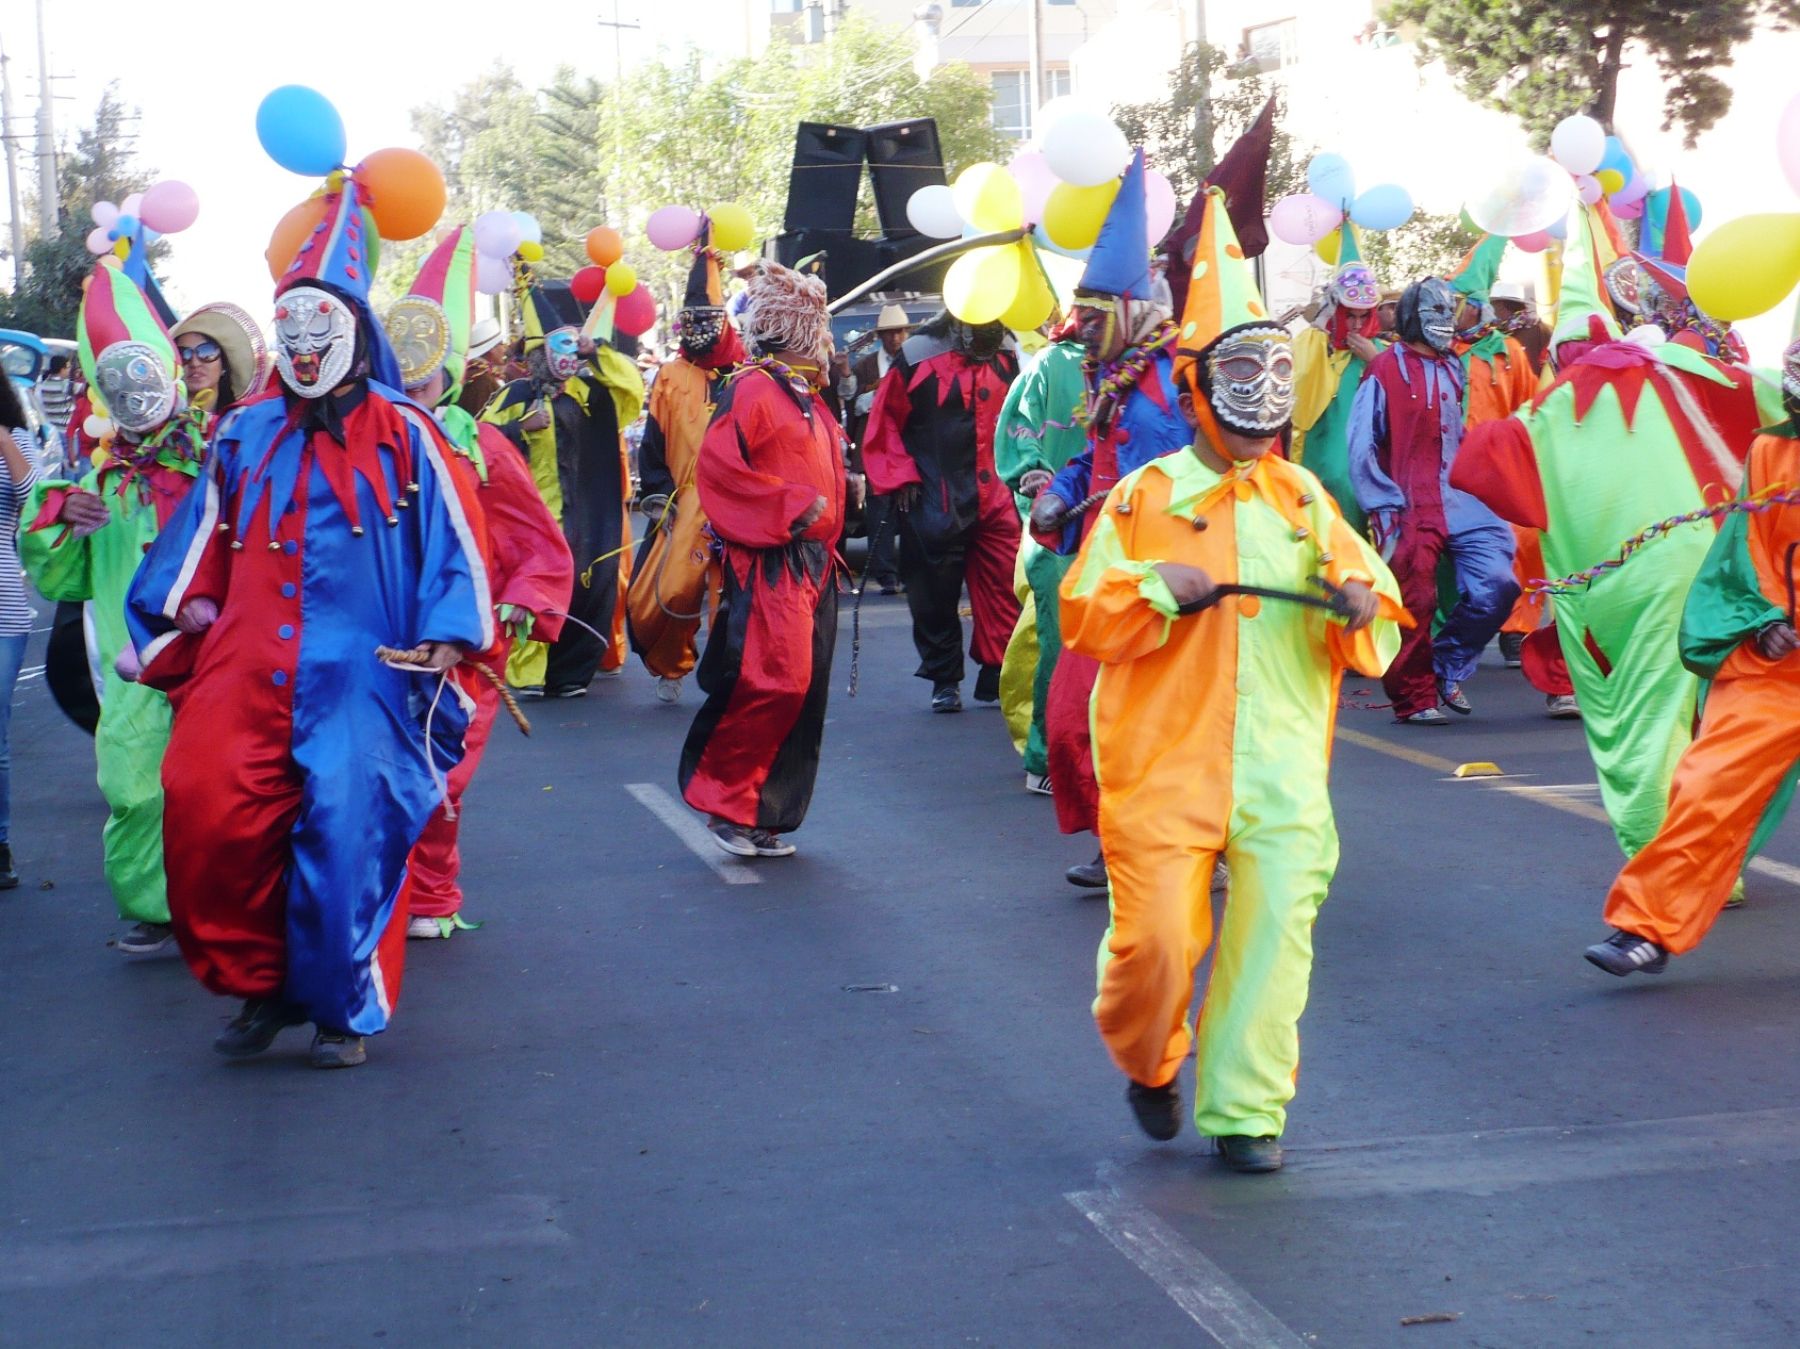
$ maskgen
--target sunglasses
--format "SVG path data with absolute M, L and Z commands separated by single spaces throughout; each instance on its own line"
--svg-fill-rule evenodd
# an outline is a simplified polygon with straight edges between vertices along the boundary
M 222 352 L 220 346 L 212 340 L 204 340 L 195 345 L 181 345 L 177 348 L 179 357 L 184 364 L 196 360 L 211 362 L 220 359 Z

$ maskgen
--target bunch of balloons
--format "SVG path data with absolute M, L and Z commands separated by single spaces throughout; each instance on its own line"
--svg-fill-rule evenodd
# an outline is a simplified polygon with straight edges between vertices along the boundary
M 1593 205 L 1605 198 L 1616 217 L 1631 220 L 1644 214 L 1646 200 L 1658 186 L 1650 175 L 1637 167 L 1620 138 L 1607 134 L 1599 121 L 1579 113 L 1565 118 L 1552 130 L 1551 159 L 1573 176 L 1576 194 L 1584 205 Z
M 1699 243 L 1690 259 L 1686 276 L 1691 300 L 1709 316 L 1730 323 L 1774 310 L 1800 283 L 1800 213 L 1789 211 L 1748 215 L 1724 223 Z M 1776 156 L 1791 189 L 1800 194 L 1800 94 L 1787 103 L 1776 127 Z
M 1335 263 L 1340 227 L 1347 217 L 1359 229 L 1382 231 L 1401 227 L 1414 215 L 1415 205 L 1407 189 L 1395 183 L 1377 184 L 1357 193 L 1354 169 L 1343 155 L 1322 152 L 1309 162 L 1307 173 L 1309 192 L 1283 197 L 1272 206 L 1268 227 L 1279 238 L 1293 245 L 1312 246 L 1325 261 Z
M 624 239 L 618 230 L 600 225 L 588 232 L 584 247 L 591 264 L 578 270 L 570 280 L 571 292 L 580 303 L 594 307 L 587 325 L 588 332 L 605 331 L 609 318 L 612 329 L 636 338 L 649 331 L 656 321 L 657 307 L 651 292 L 639 280 L 636 268 L 623 260 Z
M 646 226 L 646 232 L 652 245 L 664 252 L 674 252 L 695 245 L 710 226 L 711 247 L 722 252 L 733 253 L 751 247 L 755 237 L 754 222 L 748 210 L 735 203 L 723 203 L 714 206 L 704 214 L 685 206 L 674 205 L 661 208 L 650 216 Z
M 98 257 L 112 253 L 124 258 L 134 241 L 149 245 L 164 236 L 186 230 L 198 218 L 199 202 L 194 189 L 183 181 L 169 179 L 157 182 L 143 192 L 130 194 L 121 204 L 98 200 L 90 209 L 94 227 L 86 237 L 85 244 L 89 253 Z
M 528 263 L 543 260 L 542 230 L 537 220 L 527 212 L 494 209 L 477 216 L 473 224 L 475 251 L 475 284 L 478 292 L 485 295 L 497 295 L 508 289 L 512 281 L 514 257 Z

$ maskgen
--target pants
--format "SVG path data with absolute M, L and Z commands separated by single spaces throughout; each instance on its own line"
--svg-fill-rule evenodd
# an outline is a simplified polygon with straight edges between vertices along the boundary
M 1800 761 L 1800 721 L 1793 716 L 1800 679 L 1791 656 L 1768 672 L 1715 682 L 1707 695 L 1698 733 L 1678 762 L 1669 795 L 1667 814 L 1655 836 L 1630 859 L 1614 883 L 1605 905 L 1608 924 L 1651 940 L 1679 955 L 1699 945 L 1724 906 L 1747 860 L 1764 817 Z
M 915 674 L 934 683 L 960 683 L 964 675 L 960 605 L 965 581 L 973 610 L 973 631 L 969 646 L 971 658 L 980 666 L 1000 666 L 1021 609 L 1010 585 L 1022 527 L 1009 494 L 1002 491 L 983 502 L 976 522 L 949 541 L 927 549 L 909 516 L 902 514 L 899 563 L 913 622 L 913 638 L 920 662 Z
M 615 632 L 615 618 L 620 614 L 621 557 L 616 555 L 594 564 L 588 584 L 583 585 L 582 572 L 587 562 L 578 557 L 573 593 L 565 612 L 579 623 L 566 621 L 560 638 L 550 646 L 542 681 L 547 691 L 588 686 L 604 663 L 608 669 L 620 668 L 624 654 Z M 609 664 L 605 657 L 615 657 Z
M 898 580 L 899 568 L 898 560 L 900 528 L 899 515 L 892 496 L 870 494 L 865 511 L 865 532 L 870 544 L 866 574 L 879 585 Z
M 170 737 L 171 715 L 168 699 L 161 691 L 122 681 L 109 673 L 95 742 L 98 784 L 110 811 L 103 832 L 104 870 L 120 916 L 128 921 L 164 924 L 170 922 L 163 854 L 164 798 L 161 769 Z
M 1063 651 L 1058 658 L 1047 687 L 1045 720 L 1048 768 L 1054 789 L 1053 800 L 1060 831 L 1067 834 L 1098 831 L 1099 790 L 1094 763 L 1089 708 L 1100 664 L 1077 651 Z
M 470 683 L 478 705 L 465 734 L 463 759 L 447 774 L 448 793 L 454 818 L 440 805 L 435 808 L 409 859 L 408 913 L 413 916 L 450 917 L 461 911 L 463 896 L 459 883 L 460 865 L 459 839 L 463 796 L 481 760 L 500 706 L 499 692 L 479 676 Z
M 29 638 L 29 633 L 0 636 L 0 844 L 8 844 L 10 837 L 10 785 L 11 777 L 10 724 L 15 687 Z
M 1398 718 L 1437 706 L 1437 682 L 1462 682 L 1473 676 L 1480 654 L 1493 639 L 1518 596 L 1520 590 L 1512 574 L 1514 543 L 1509 528 L 1503 524 L 1483 525 L 1450 534 L 1440 513 L 1410 510 L 1404 514 L 1399 541 L 1390 564 L 1415 627 L 1404 631 L 1401 649 L 1382 682 Z M 1437 573 L 1439 558 L 1447 551 L 1452 560 L 1460 600 L 1433 637 L 1431 628 L 1438 606 Z

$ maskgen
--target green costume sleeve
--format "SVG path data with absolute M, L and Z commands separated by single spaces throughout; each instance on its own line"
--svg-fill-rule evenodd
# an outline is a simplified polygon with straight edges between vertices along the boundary
M 1750 515 L 1737 511 L 1727 516 L 1696 576 L 1683 609 L 1679 633 L 1681 660 L 1689 670 L 1705 679 L 1713 678 L 1735 649 L 1769 624 L 1787 619 L 1789 615 L 1763 593 L 1749 547 Z
M 62 496 L 75 486 L 93 492 L 95 475 L 91 472 L 78 483 L 41 480 L 33 487 L 20 514 L 19 556 L 38 591 L 46 600 L 78 602 L 93 599 L 91 536 L 77 539 L 60 524 L 34 529 L 32 525 L 53 495 Z
M 1043 396 L 1044 383 L 1040 364 L 1033 362 L 1009 388 L 995 431 L 994 444 L 995 466 L 1002 479 L 1016 495 L 1019 481 L 1026 472 L 1037 469 L 1053 472 L 1044 455 L 1042 426 L 1044 419 Z M 1021 511 L 1027 510 L 1030 502 L 1023 502 Z

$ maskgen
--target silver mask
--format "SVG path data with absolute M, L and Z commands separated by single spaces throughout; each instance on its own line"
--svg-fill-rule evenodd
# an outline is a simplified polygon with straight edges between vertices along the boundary
M 559 381 L 568 379 L 579 373 L 582 367 L 582 361 L 579 351 L 579 330 L 573 327 L 564 327 L 550 331 L 545 338 L 546 361 L 551 375 Z
M 317 287 L 297 286 L 279 296 L 276 311 L 276 360 L 281 379 L 294 394 L 309 399 L 321 397 L 338 387 L 350 373 L 356 347 L 356 318 L 348 304 L 338 297 Z
M 1422 285 L 1418 300 L 1418 323 L 1425 342 L 1434 350 L 1446 354 L 1452 349 L 1455 337 L 1456 300 L 1451 287 L 1440 279 L 1432 278 Z
M 1270 436 L 1278 433 L 1291 421 L 1295 400 L 1292 338 L 1285 328 L 1271 325 L 1240 328 L 1222 335 L 1207 355 L 1208 401 L 1218 421 L 1227 429 L 1246 436 Z
M 95 362 L 95 381 L 111 420 L 129 434 L 140 436 L 162 426 L 176 411 L 178 389 L 176 379 L 166 357 L 149 344 L 132 340 L 110 344 Z
M 1800 341 L 1796 341 L 1785 350 L 1783 358 L 1782 391 L 1791 413 L 1800 406 Z

